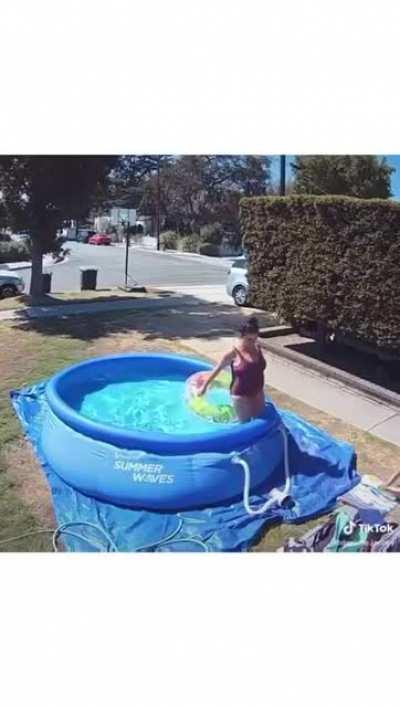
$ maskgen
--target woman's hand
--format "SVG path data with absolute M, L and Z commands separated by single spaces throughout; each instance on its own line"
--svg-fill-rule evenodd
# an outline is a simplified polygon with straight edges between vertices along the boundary
M 205 380 L 197 390 L 196 393 L 198 396 L 202 396 L 206 393 L 208 386 L 208 380 Z
M 207 376 L 200 386 L 198 387 L 196 392 L 198 396 L 204 395 L 208 387 L 221 371 L 228 365 L 229 365 L 236 355 L 236 349 L 233 349 L 227 353 L 223 356 L 218 364 Z

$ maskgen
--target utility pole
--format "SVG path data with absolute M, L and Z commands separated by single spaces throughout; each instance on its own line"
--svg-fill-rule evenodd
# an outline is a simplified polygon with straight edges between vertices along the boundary
M 161 250 L 160 249 L 160 159 L 161 159 L 159 154 L 157 157 L 157 174 L 156 197 L 156 225 L 157 247 L 157 251 Z
M 281 196 L 285 196 L 286 186 L 286 155 L 281 155 L 280 158 L 280 194 Z

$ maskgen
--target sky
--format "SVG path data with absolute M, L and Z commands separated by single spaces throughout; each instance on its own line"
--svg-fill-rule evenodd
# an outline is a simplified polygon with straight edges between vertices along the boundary
M 391 185 L 393 197 L 400 200 L 400 155 L 385 155 L 388 162 L 395 170 L 392 174 L 392 178 Z M 279 156 L 274 156 L 272 159 L 272 176 L 274 180 L 279 180 L 280 160 Z M 290 165 L 290 161 L 293 160 L 294 155 L 287 155 L 287 177 L 290 177 L 291 173 Z

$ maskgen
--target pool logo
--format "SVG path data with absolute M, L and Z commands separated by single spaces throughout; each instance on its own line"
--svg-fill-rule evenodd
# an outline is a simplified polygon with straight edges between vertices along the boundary
M 164 473 L 164 468 L 162 464 L 156 464 L 136 462 L 120 459 L 116 459 L 114 463 L 114 469 L 127 472 L 132 472 L 132 480 L 137 483 L 170 484 L 175 483 L 175 475 Z

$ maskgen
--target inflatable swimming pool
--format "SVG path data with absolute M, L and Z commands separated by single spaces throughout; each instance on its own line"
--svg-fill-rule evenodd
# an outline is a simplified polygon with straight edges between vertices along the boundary
M 203 420 L 188 409 L 184 397 L 185 382 L 192 374 L 212 368 L 207 362 L 175 355 L 157 354 L 127 354 L 90 359 L 65 369 L 50 379 L 46 387 L 47 409 L 42 431 L 42 447 L 48 462 L 64 481 L 87 495 L 119 505 L 152 510 L 179 510 L 199 508 L 237 500 L 243 496 L 243 474 L 234 459 L 238 452 L 250 470 L 250 491 L 261 488 L 284 457 L 280 418 L 274 406 L 268 402 L 263 417 L 244 424 L 218 424 Z

